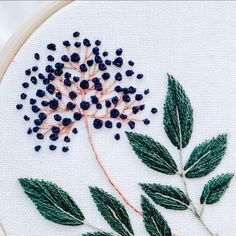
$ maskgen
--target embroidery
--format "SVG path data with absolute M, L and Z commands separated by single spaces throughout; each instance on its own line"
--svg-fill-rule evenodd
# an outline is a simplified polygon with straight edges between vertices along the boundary
M 29 135 L 35 134 L 39 142 L 48 137 L 51 141 L 49 148 L 52 152 L 57 149 L 58 140 L 63 140 L 67 144 L 61 148 L 64 153 L 69 151 L 68 143 L 72 140 L 70 135 L 80 133 L 76 126 L 78 122 L 83 122 L 87 131 L 88 139 L 97 162 L 100 168 L 111 185 L 129 207 L 133 209 L 136 213 L 141 214 L 139 210 L 133 206 L 112 179 L 100 157 L 96 149 L 89 123 L 91 119 L 95 129 L 100 129 L 103 127 L 110 129 L 115 128 L 119 130 L 124 125 L 128 126 L 130 129 L 134 129 L 137 121 L 149 126 L 150 120 L 147 118 L 140 118 L 140 113 L 147 108 L 143 102 L 145 96 L 149 94 L 149 89 L 145 89 L 141 94 L 132 84 L 135 81 L 141 80 L 144 76 L 140 73 L 136 73 L 133 69 L 135 63 L 130 59 L 127 63 L 122 57 L 123 50 L 120 48 L 115 51 L 116 57 L 111 60 L 107 51 L 102 51 L 101 46 L 101 41 L 97 40 L 93 43 L 88 38 L 77 40 L 80 37 L 80 32 L 74 32 L 73 36 L 76 40 L 73 44 L 68 40 L 62 41 L 67 52 L 58 60 L 55 52 L 58 46 L 53 43 L 48 44 L 47 49 L 52 53 L 46 57 L 48 62 L 43 71 L 36 65 L 26 70 L 25 74 L 30 80 L 22 83 L 22 87 L 27 91 L 32 87 L 35 95 L 31 97 L 25 92 L 21 94 L 21 98 L 25 105 L 30 105 L 32 114 L 27 114 L 23 116 L 24 120 L 29 123 L 33 117 L 33 127 L 29 127 L 27 131 Z M 35 53 L 34 57 L 36 61 L 42 59 L 39 53 Z M 19 110 L 23 109 L 23 104 L 20 103 L 15 106 Z M 35 145 L 35 151 L 40 151 L 42 145 Z M 120 140 L 120 133 L 116 133 L 113 138 Z M 152 115 L 158 112 L 154 106 L 151 110 Z
M 184 166 L 183 150 L 188 144 L 191 138 L 193 123 L 193 110 L 189 100 L 182 86 L 170 75 L 168 75 L 168 91 L 164 108 L 164 125 L 165 131 L 171 142 L 179 151 L 180 164 L 178 168 L 174 159 L 164 146 L 150 137 L 140 134 L 129 132 L 126 133 L 130 143 L 137 156 L 149 167 L 159 172 L 171 175 L 178 175 L 183 184 L 184 192 L 178 188 L 170 186 L 153 183 L 154 184 L 139 184 L 143 190 L 156 204 L 168 209 L 177 210 L 189 210 L 193 215 L 201 224 L 209 235 L 216 235 L 206 224 L 202 216 L 206 205 L 214 204 L 219 201 L 227 189 L 231 180 L 234 175 L 230 173 L 222 174 L 215 177 L 208 181 L 204 187 L 200 197 L 201 209 L 197 209 L 194 202 L 190 198 L 186 179 L 199 178 L 205 176 L 214 170 L 220 163 L 225 153 L 227 144 L 227 135 L 223 134 L 206 141 L 194 148 L 194 149 Z M 156 235 L 149 232 L 153 227 L 154 223 L 150 226 L 146 227 L 150 235 Z M 170 235 L 168 232 L 161 235 Z M 159 228 L 158 223 L 156 228 Z

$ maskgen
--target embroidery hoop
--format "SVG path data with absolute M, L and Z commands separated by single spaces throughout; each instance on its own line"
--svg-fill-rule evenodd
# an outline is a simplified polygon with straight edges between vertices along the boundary
M 1 50 L 0 55 L 0 81 L 1 81 L 10 64 L 22 46 L 35 30 L 41 25 L 50 17 L 58 11 L 64 7 L 72 2 L 72 0 L 61 0 L 57 1 L 48 3 L 41 7 L 40 8 L 36 13 L 28 18 L 13 34 L 8 40 L 3 49 Z M 0 236 L 6 236 L 6 232 L 4 230 L 2 225 L 0 223 Z

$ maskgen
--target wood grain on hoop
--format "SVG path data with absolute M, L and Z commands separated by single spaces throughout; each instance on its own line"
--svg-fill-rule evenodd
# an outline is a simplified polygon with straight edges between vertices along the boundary
M 43 7 L 24 23 L 11 37 L 6 44 L 3 49 L 0 53 L 0 80 L 2 79 L 7 69 L 11 62 L 12 61 L 19 50 L 25 42 L 36 29 L 53 14 L 68 4 L 72 2 L 72 0 L 68 0 L 64 1 L 62 0 L 60 1 L 53 1 L 47 4 Z

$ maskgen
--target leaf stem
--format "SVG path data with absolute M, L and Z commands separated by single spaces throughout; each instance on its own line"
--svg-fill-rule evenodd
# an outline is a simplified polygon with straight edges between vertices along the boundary
M 209 234 L 209 235 L 213 236 L 217 236 L 217 234 L 213 233 L 206 224 L 203 220 L 202 217 L 202 213 L 204 209 L 204 206 L 202 209 L 200 213 L 198 213 L 198 211 L 194 204 L 189 195 L 189 193 L 186 181 L 185 176 L 183 165 L 183 158 L 182 147 L 180 147 L 179 152 L 180 161 L 180 165 L 181 171 L 179 175 L 181 179 L 184 186 L 186 196 L 188 197 L 190 203 L 190 207 L 192 207 L 188 209 L 192 212 L 192 213 L 195 218 L 199 221 Z
M 0 225 L 0 235 L 5 236 L 7 235 L 1 223 Z

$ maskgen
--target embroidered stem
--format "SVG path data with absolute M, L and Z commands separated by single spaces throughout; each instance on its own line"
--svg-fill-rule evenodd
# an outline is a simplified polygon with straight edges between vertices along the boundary
M 105 166 L 100 158 L 96 149 L 96 147 L 93 141 L 92 135 L 91 132 L 89 125 L 87 114 L 84 114 L 85 126 L 87 131 L 89 142 L 91 146 L 93 152 L 95 156 L 97 162 L 102 171 L 106 177 L 108 181 L 115 190 L 127 205 L 134 211 L 141 216 L 142 214 L 142 212 L 133 206 L 125 195 L 124 195 L 116 184 L 111 177 L 108 172 Z
M 3 236 L 7 236 L 7 235 L 2 225 L 0 223 L 0 235 Z

